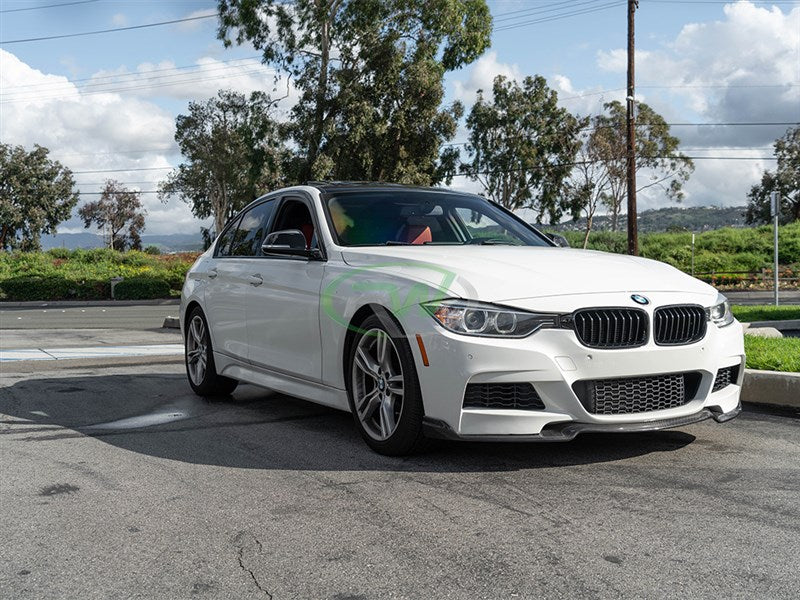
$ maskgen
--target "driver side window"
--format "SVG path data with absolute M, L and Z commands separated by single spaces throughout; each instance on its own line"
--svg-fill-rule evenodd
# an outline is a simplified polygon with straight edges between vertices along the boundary
M 271 228 L 270 232 L 293 230 L 299 230 L 305 238 L 307 250 L 319 248 L 319 245 L 315 226 L 309 209 L 305 202 L 298 199 L 289 198 L 284 201 Z

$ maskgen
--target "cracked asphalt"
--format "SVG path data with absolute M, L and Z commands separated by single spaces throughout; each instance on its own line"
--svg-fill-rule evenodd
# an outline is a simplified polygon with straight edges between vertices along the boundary
M 245 385 L 232 398 L 204 401 L 192 396 L 178 363 L 119 367 L 81 367 L 16 374 L 4 365 L 0 387 L 0 596 L 6 598 L 322 598 L 339 599 L 418 598 L 797 598 L 800 593 L 800 421 L 795 414 L 747 411 L 725 426 L 710 422 L 653 434 L 586 436 L 568 444 L 540 445 L 440 443 L 425 455 L 400 460 L 374 455 L 361 441 L 348 415 Z

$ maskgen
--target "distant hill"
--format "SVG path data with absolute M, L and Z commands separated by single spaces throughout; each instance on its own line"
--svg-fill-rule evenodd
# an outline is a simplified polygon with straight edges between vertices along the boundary
M 638 231 L 644 233 L 650 233 L 670 231 L 688 231 L 699 232 L 729 227 L 742 228 L 748 226 L 745 220 L 746 207 L 691 207 L 687 208 L 675 207 L 653 210 L 647 210 L 639 213 L 638 224 Z M 546 226 L 547 230 L 564 231 L 584 231 L 586 226 L 586 218 L 575 221 L 568 221 L 555 226 Z M 606 231 L 611 229 L 611 218 L 604 215 L 594 217 L 592 231 Z M 619 217 L 618 230 L 625 231 L 628 217 L 624 214 Z
M 153 245 L 160 248 L 162 252 L 198 251 L 203 249 L 203 242 L 200 233 L 195 234 L 142 235 L 142 248 Z M 68 249 L 87 248 L 96 248 L 105 246 L 102 236 L 90 233 L 61 233 L 50 236 L 42 236 L 42 246 L 44 250 L 63 246 Z

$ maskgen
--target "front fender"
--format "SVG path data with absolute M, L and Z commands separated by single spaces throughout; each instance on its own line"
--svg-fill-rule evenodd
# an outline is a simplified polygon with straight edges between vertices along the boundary
M 415 311 L 425 311 L 420 305 L 425 302 L 453 296 L 446 276 L 439 285 L 384 269 L 379 265 L 372 267 L 355 267 L 342 263 L 328 264 L 322 284 L 320 300 L 320 326 L 323 349 L 323 381 L 327 384 L 345 390 L 343 374 L 344 348 L 347 332 L 352 329 L 351 322 L 358 311 L 367 305 L 382 307 L 400 322 L 407 334 L 406 322 L 416 320 L 407 318 Z

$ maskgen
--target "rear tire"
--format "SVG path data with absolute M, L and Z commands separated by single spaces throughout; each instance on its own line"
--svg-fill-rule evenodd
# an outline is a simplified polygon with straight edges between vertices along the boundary
M 364 440 L 374 451 L 384 455 L 397 456 L 412 454 L 425 448 L 427 442 L 423 434 L 424 407 L 413 356 L 410 346 L 398 326 L 384 317 L 385 321 L 373 314 L 362 322 L 346 359 L 348 383 L 347 387 L 350 406 L 356 425 Z
M 205 397 L 230 395 L 238 385 L 238 381 L 217 374 L 213 354 L 207 321 L 200 307 L 195 307 L 190 313 L 186 320 L 185 333 L 185 365 L 190 386 L 197 395 Z

